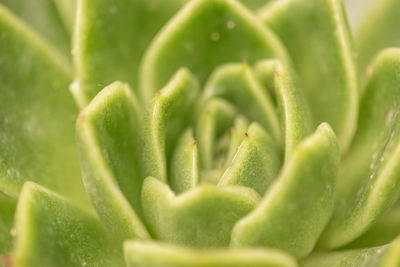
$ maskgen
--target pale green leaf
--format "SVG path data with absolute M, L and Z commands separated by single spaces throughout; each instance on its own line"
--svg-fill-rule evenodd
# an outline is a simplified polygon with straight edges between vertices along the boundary
M 305 256 L 311 252 L 319 236 L 326 225 L 332 213 L 334 201 L 334 190 L 339 163 L 339 150 L 336 138 L 330 127 L 326 124 L 321 124 L 315 133 L 298 144 L 289 160 L 286 162 L 280 175 L 268 189 L 257 208 L 237 223 L 233 229 L 231 245 L 236 246 L 265 246 L 283 249 L 300 258 Z
M 12 229 L 13 223 L 14 215 L 16 204 L 15 200 L 4 195 L 0 193 L 0 266 L 3 266 L 3 263 L 7 262 L 10 257 L 9 253 L 11 249 L 12 245 L 12 236 L 14 233 L 13 227 Z
M 294 74 L 290 67 L 277 60 L 264 60 L 257 63 L 255 68 L 260 80 L 263 81 L 266 88 L 274 88 L 273 95 L 275 95 L 279 110 L 278 111 L 281 123 L 282 131 L 284 135 L 285 155 L 285 160 L 287 160 L 293 150 L 300 141 L 306 136 L 311 133 L 311 116 L 308 104 L 303 93 L 296 84 L 294 78 Z
M 253 210 L 258 202 L 259 198 L 258 194 L 253 190 L 248 188 L 236 186 L 230 186 L 218 187 L 214 185 L 207 184 L 203 184 L 182 194 L 176 196 L 170 188 L 165 184 L 157 179 L 151 177 L 147 177 L 144 182 L 142 193 L 142 201 L 143 209 L 147 224 L 155 238 L 172 243 L 194 247 L 221 247 L 229 245 L 230 237 L 232 228 L 235 222 Z
M 358 53 L 357 61 L 361 74 L 365 71 L 370 62 L 376 55 L 379 51 L 385 48 L 397 46 L 400 46 L 400 36 L 399 32 L 400 24 L 400 1 L 396 0 L 380 0 L 374 2 L 369 12 L 363 21 L 360 28 L 357 32 L 355 40 Z
M 68 64 L 61 55 L 54 50 L 51 46 L 6 9 L 0 5 L 0 33 L 1 37 L 0 48 L 1 53 L 0 68 L 0 119 L 0 191 L 15 198 L 18 196 L 22 184 L 27 180 L 31 180 L 70 197 L 84 205 L 88 203 L 82 185 L 75 144 L 74 127 L 74 122 L 77 115 L 77 109 L 68 91 L 68 87 L 71 77 L 71 71 Z
M 229 166 L 221 178 L 218 185 L 239 185 L 252 188 L 262 196 L 271 183 L 278 173 L 281 165 L 281 157 L 280 152 L 274 141 L 260 125 L 256 123 L 252 123 L 249 127 L 244 139 L 240 145 L 237 152 Z
M 211 75 L 205 87 L 204 98 L 219 97 L 225 99 L 233 104 L 244 115 L 250 120 L 259 122 L 271 135 L 275 140 L 280 141 L 280 126 L 273 102 L 263 87 L 250 67 L 245 63 L 243 64 L 228 64 L 218 67 Z
M 0 0 L 0 4 L 2 4 L 11 11 L 51 44 L 56 49 L 69 59 L 70 57 L 70 34 L 64 24 L 56 6 L 56 0 L 32 0 L 34 1 L 26 0 Z M 75 0 L 68 0 L 69 2 L 73 2 Z
M 140 195 L 142 183 L 140 154 L 141 114 L 141 108 L 132 92 L 128 86 L 119 82 L 115 82 L 102 90 L 81 113 L 77 121 L 77 134 L 84 185 L 91 201 L 99 216 L 109 230 L 122 239 L 127 238 L 148 238 L 149 236 L 145 227 L 138 217 L 142 214 L 141 209 Z
M 312 255 L 301 263 L 300 266 L 305 267 L 357 267 L 361 266 L 366 267 L 396 267 L 400 265 L 400 239 L 398 238 L 394 242 L 388 245 L 381 246 L 356 250 L 348 250 L 328 252 L 318 252 Z
M 144 126 L 144 131 L 143 135 L 144 139 L 143 163 L 144 167 L 144 177 L 149 176 L 155 177 L 165 182 L 167 181 L 167 159 L 175 145 L 179 133 L 183 130 L 187 123 L 191 118 L 190 110 L 193 102 L 198 91 L 198 86 L 197 81 L 187 69 L 183 68 L 178 70 L 165 87 L 156 94 L 146 111 Z
M 174 154 L 171 165 L 171 186 L 177 194 L 178 194 L 195 187 L 198 185 L 200 179 L 199 166 L 199 159 L 197 146 L 197 142 L 193 138 L 193 133 L 191 129 L 188 129 L 181 137 L 174 152 Z
M 207 0 L 195 0 L 190 2 L 171 20 L 165 26 L 152 42 L 144 55 L 139 78 L 141 95 L 145 103 L 149 102 L 156 91 L 162 87 L 176 70 L 183 66 L 187 67 L 192 71 L 202 84 L 216 67 L 226 62 L 237 62 L 244 59 L 251 63 L 262 58 L 276 57 L 288 61 L 285 51 L 278 40 L 246 7 L 235 1 Z
M 345 245 L 358 237 L 377 221 L 377 219 L 395 203 L 400 193 L 400 125 L 399 120 L 400 94 L 400 49 L 389 49 L 384 51 L 377 57 L 372 66 L 372 74 L 368 80 L 365 92 L 361 101 L 358 128 L 354 142 L 348 154 L 344 159 L 339 176 L 335 210 L 333 217 L 320 245 L 332 248 Z
M 281 251 L 270 249 L 263 249 L 259 248 L 253 249 L 234 249 L 224 250 L 220 249 L 216 250 L 196 250 L 170 245 L 160 243 L 127 241 L 124 245 L 124 251 L 126 263 L 130 267 L 154 267 L 158 266 L 169 267 L 247 267 L 294 267 L 298 264 L 288 255 Z
M 16 239 L 13 254 L 13 265 L 21 267 L 66 266 L 124 266 L 120 245 L 109 235 L 107 231 L 97 218 L 77 207 L 59 195 L 48 190 L 32 182 L 26 182 L 24 186 L 17 206 L 15 223 Z
M 73 47 L 73 53 L 77 78 L 74 90 L 74 94 L 79 104 L 83 107 L 105 86 L 116 80 L 127 82 L 136 89 L 138 68 L 143 53 L 153 37 L 162 26 L 178 9 L 186 0 L 109 0 L 105 1 L 89 0 L 78 0 L 78 8 Z M 157 91 L 168 81 L 166 79 Z
M 340 0 L 289 0 L 285 1 L 274 1 L 259 12 L 260 17 L 278 36 L 286 46 L 293 62 L 300 79 L 300 85 L 309 101 L 316 125 L 322 122 L 329 122 L 338 137 L 342 152 L 346 151 L 354 135 L 356 123 L 358 106 L 358 86 L 357 75 L 353 58 L 351 38 L 343 8 Z

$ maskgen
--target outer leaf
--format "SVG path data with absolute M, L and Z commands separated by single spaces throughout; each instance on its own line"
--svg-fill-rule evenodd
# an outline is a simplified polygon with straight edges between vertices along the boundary
M 397 0 L 381 0 L 379 1 L 375 1 L 369 13 L 363 21 L 364 21 L 356 35 L 356 42 L 358 54 L 358 63 L 360 70 L 364 71 L 375 55 L 382 49 L 395 46 L 400 46 L 400 36 L 397 31 L 400 27 L 400 2 Z
M 162 30 L 153 41 L 146 52 L 140 71 L 140 91 L 145 102 L 149 102 L 155 92 L 161 88 L 175 71 L 182 66 L 188 67 L 199 78 L 201 85 L 216 66 L 228 62 L 240 61 L 244 58 L 250 63 L 262 58 L 277 57 L 288 61 L 284 50 L 276 37 L 267 29 L 243 6 L 236 1 L 228 0 L 195 0 L 188 3 Z
M 256 72 L 267 88 L 273 87 L 274 89 L 273 94 L 276 95 L 276 100 L 278 105 L 282 128 L 284 134 L 285 154 L 285 159 L 288 159 L 292 151 L 304 137 L 311 133 L 311 116 L 308 104 L 303 93 L 295 84 L 293 71 L 288 66 L 277 60 L 265 60 L 257 63 L 256 68 Z
M 147 111 L 144 128 L 144 146 L 143 163 L 145 170 L 145 176 L 153 176 L 163 181 L 167 181 L 167 155 L 170 155 L 172 148 L 174 148 L 178 134 L 184 129 L 192 114 L 188 113 L 191 107 L 198 90 L 198 86 L 197 81 L 188 70 L 183 68 L 176 73 L 162 90 L 157 93 L 150 105 Z
M 361 266 L 382 267 L 396 267 L 400 265 L 400 239 L 398 238 L 392 244 L 378 247 L 354 250 L 327 252 L 316 253 L 312 255 L 303 262 L 302 262 L 301 266 L 308 267 L 357 267 Z
M 392 209 L 386 213 L 375 223 L 361 236 L 346 246 L 346 248 L 363 248 L 368 247 L 381 246 L 389 243 L 393 241 L 393 239 L 400 235 L 400 205 L 398 204 Z
M 57 9 L 56 2 L 58 0 L 36 0 L 32 1 L 20 0 L 0 0 L 1 4 L 8 8 L 17 16 L 36 31 L 65 56 L 70 56 L 70 38 L 69 33 L 66 28 Z M 71 2 L 74 0 L 68 0 Z
M 300 78 L 301 83 L 315 118 L 316 125 L 322 122 L 327 122 L 331 125 L 338 137 L 342 152 L 346 151 L 354 135 L 357 117 L 358 93 L 357 75 L 351 49 L 350 35 L 342 5 L 340 0 L 290 0 L 286 1 L 277 1 L 259 12 L 260 17 L 279 37 L 287 47 Z
M 252 188 L 262 195 L 276 176 L 280 168 L 281 160 L 279 150 L 273 140 L 260 125 L 254 123 L 250 125 L 247 133 L 245 134 L 246 138 L 241 143 L 235 156 L 219 182 L 218 185 L 239 185 Z
M 193 134 L 191 128 L 182 135 L 179 141 L 172 161 L 171 172 L 171 185 L 174 190 L 178 194 L 190 189 L 196 187 L 199 182 L 199 159 L 197 146 L 197 142 L 193 138 Z
M 81 113 L 77 121 L 77 132 L 83 178 L 85 186 L 91 201 L 101 219 L 107 227 L 120 238 L 145 238 L 149 237 L 146 229 L 138 217 L 141 213 L 140 195 L 142 183 L 140 164 L 140 146 L 139 141 L 141 130 L 141 107 L 127 85 L 119 82 L 115 82 L 101 91 Z
M 248 188 L 240 187 L 217 187 L 213 185 L 204 184 L 176 197 L 168 186 L 156 179 L 151 177 L 147 177 L 144 182 L 142 193 L 142 201 L 143 209 L 146 221 L 155 238 L 173 243 L 194 247 L 220 247 L 229 245 L 231 231 L 234 223 L 252 210 L 258 202 L 259 198 L 258 194 L 254 191 Z
M 275 112 L 275 108 L 271 99 L 268 95 L 266 91 L 257 79 L 254 73 L 248 65 L 245 63 L 243 64 L 227 64 L 220 67 L 212 74 L 206 85 L 206 88 L 204 92 L 204 98 L 217 97 L 223 98 L 231 102 L 251 120 L 254 120 L 260 123 L 271 135 L 274 139 L 280 141 L 280 128 L 278 118 Z
M 250 266 L 255 267 L 292 267 L 297 266 L 296 262 L 288 255 L 281 251 L 269 249 L 239 249 L 198 251 L 174 246 L 148 242 L 144 243 L 139 242 L 127 241 L 124 245 L 125 259 L 128 266 L 143 267 L 154 267 L 158 266 L 171 267 L 212 267 L 216 266 L 223 267 L 246 267 Z
M 292 157 L 286 162 L 280 175 L 270 187 L 256 209 L 237 223 L 233 230 L 231 244 L 235 246 L 266 246 L 284 249 L 299 258 L 306 256 L 313 248 L 320 234 L 328 222 L 333 209 L 335 180 L 339 163 L 339 150 L 335 135 L 327 124 L 321 124 L 315 133 L 301 142 L 293 152 Z
M 21 267 L 28 266 L 30 267 L 41 266 L 123 266 L 123 261 L 119 246 L 108 234 L 106 230 L 96 217 L 85 212 L 72 204 L 62 197 L 32 182 L 27 182 L 24 186 L 17 206 L 15 227 L 17 235 L 13 257 L 14 264 Z
M 79 105 L 84 106 L 105 86 L 116 80 L 127 82 L 132 86 L 136 87 L 139 62 L 145 49 L 153 37 L 161 27 L 178 9 L 186 0 L 109 0 L 105 1 L 89 0 L 78 0 L 78 8 L 73 51 L 77 77 L 77 81 L 72 89 Z M 162 86 L 168 81 L 165 80 Z
M 81 182 L 74 137 L 74 122 L 76 115 L 76 108 L 67 90 L 71 75 L 68 63 L 50 46 L 2 6 L 0 6 L 0 30 L 1 34 L 0 51 L 1 55 L 0 66 L 0 119 L 0 190 L 16 199 L 24 181 L 31 180 L 69 196 L 80 202 L 87 202 Z
M 7 254 L 10 250 L 12 246 L 12 236 L 14 232 L 12 229 L 13 222 L 15 209 L 16 204 L 14 199 L 12 199 L 0 193 L 0 266 L 4 266 L 2 264 L 3 261 L 5 263 L 9 257 Z
M 361 101 L 360 114 L 357 132 L 354 143 L 347 157 L 343 161 L 344 165 L 341 170 L 338 186 L 337 198 L 334 215 L 321 243 L 321 245 L 329 247 L 338 247 L 346 244 L 358 237 L 364 232 L 386 211 L 395 203 L 400 193 L 400 125 L 399 120 L 400 94 L 400 49 L 391 49 L 381 53 L 372 66 L 373 73 L 367 84 L 366 90 Z

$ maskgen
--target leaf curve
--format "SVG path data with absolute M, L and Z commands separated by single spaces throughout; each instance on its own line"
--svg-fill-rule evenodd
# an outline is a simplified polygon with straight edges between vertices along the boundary
M 144 182 L 142 193 L 142 202 L 144 214 L 148 225 L 156 239 L 167 241 L 173 243 L 194 247 L 220 247 L 229 245 L 230 236 L 231 230 L 235 222 L 253 209 L 256 205 L 259 199 L 258 194 L 253 190 L 248 188 L 236 186 L 230 186 L 218 187 L 214 185 L 202 184 L 197 187 L 177 196 L 172 192 L 168 185 L 152 177 L 147 177 Z
M 142 214 L 140 198 L 140 194 L 142 183 L 142 173 L 140 159 L 140 145 L 139 141 L 141 132 L 141 108 L 136 98 L 127 85 L 119 82 L 114 82 L 99 93 L 88 106 L 83 109 L 77 121 L 76 131 L 82 171 L 84 184 L 92 204 L 103 222 L 114 234 L 122 239 L 131 238 L 149 238 L 149 234 L 140 219 Z
M 147 267 L 165 266 L 168 267 L 209 267 L 217 266 L 222 267 L 246 267 L 250 266 L 255 267 L 293 267 L 297 266 L 295 260 L 285 253 L 281 251 L 270 249 L 240 249 L 218 250 L 210 250 L 206 251 L 183 248 L 176 246 L 150 242 L 143 242 L 127 241 L 124 245 L 124 249 L 125 259 L 128 266 Z
M 358 79 L 354 61 L 350 34 L 342 4 L 340 0 L 289 0 L 287 1 L 276 1 L 259 11 L 260 18 L 273 30 L 286 46 L 300 79 L 300 84 L 305 93 L 314 117 L 316 126 L 322 122 L 327 122 L 331 125 L 338 137 L 342 152 L 346 151 L 354 135 L 357 117 L 358 103 Z M 307 29 L 306 35 L 303 29 Z
M 284 249 L 298 258 L 306 256 L 313 248 L 319 236 L 329 220 L 333 209 L 335 181 L 339 165 L 339 150 L 336 138 L 328 124 L 321 124 L 314 134 L 299 143 L 289 160 L 285 164 L 279 176 L 269 188 L 258 206 L 244 218 L 237 222 L 232 232 L 231 246 L 266 246 Z
M 400 78 L 398 74 L 400 70 L 400 49 L 387 49 L 380 53 L 372 65 L 372 73 L 367 83 L 366 89 L 361 102 L 358 129 L 352 147 L 343 162 L 338 182 L 335 210 L 331 221 L 321 241 L 321 245 L 330 248 L 345 245 L 359 236 L 364 232 L 387 210 L 395 203 L 399 196 L 400 172 L 400 142 L 399 104 Z
M 287 62 L 289 61 L 284 50 L 276 37 L 251 14 L 246 8 L 236 1 L 228 0 L 194 0 L 185 5 L 161 31 L 151 43 L 143 58 L 140 69 L 139 80 L 139 85 L 142 99 L 145 103 L 149 102 L 155 92 L 161 88 L 175 71 L 182 66 L 186 66 L 192 71 L 202 84 L 213 69 L 222 63 L 240 61 L 244 58 L 250 63 L 262 58 L 277 57 Z M 249 50 L 248 43 L 253 44 Z
M 0 190 L 10 196 L 16 198 L 23 184 L 28 179 L 34 181 L 69 197 L 82 205 L 89 205 L 81 182 L 74 135 L 74 121 L 77 114 L 76 107 L 68 91 L 68 85 L 71 78 L 71 71 L 66 60 L 45 41 L 0 4 L 0 30 L 2 37 L 0 44 L 1 57 L 0 66 L 0 119 Z
M 123 258 L 117 242 L 111 237 L 103 226 L 93 214 L 85 212 L 71 203 L 61 196 L 46 189 L 32 182 L 26 182 L 21 193 L 20 199 L 17 206 L 15 223 L 16 235 L 16 239 L 13 254 L 13 261 L 16 266 L 27 266 L 31 267 L 36 266 L 76 266 L 87 265 L 97 266 L 101 265 L 116 266 L 123 266 Z

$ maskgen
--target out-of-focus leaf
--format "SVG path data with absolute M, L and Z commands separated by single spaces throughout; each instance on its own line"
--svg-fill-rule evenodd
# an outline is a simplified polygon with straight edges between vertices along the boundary
M 207 250 L 207 251 L 184 248 L 176 246 L 159 243 L 127 241 L 124 245 L 124 251 L 126 263 L 130 267 L 154 267 L 158 266 L 169 267 L 247 267 L 297 267 L 297 262 L 284 252 L 271 249 L 260 249 L 262 248 L 251 249 Z
M 358 107 L 358 85 L 356 69 L 354 63 L 351 39 L 344 11 L 340 0 L 290 0 L 286 1 L 275 1 L 260 11 L 259 16 L 278 36 L 286 46 L 295 66 L 295 70 L 299 75 L 301 88 L 303 89 L 308 100 L 315 120 L 315 125 L 324 122 L 328 122 L 337 134 L 342 153 L 346 151 L 351 141 L 355 131 Z
M 400 193 L 400 124 L 399 120 L 400 94 L 400 49 L 389 49 L 382 52 L 372 64 L 372 74 L 368 80 L 365 92 L 361 100 L 360 113 L 357 131 L 354 142 L 348 154 L 343 160 L 343 164 L 339 175 L 335 209 L 332 219 L 324 235 L 320 245 L 331 248 L 342 246 L 352 241 L 363 233 L 374 223 L 396 202 Z
M 23 184 L 26 180 L 31 180 L 70 197 L 82 203 L 88 203 L 81 183 L 77 154 L 75 146 L 74 123 L 77 113 L 76 107 L 68 91 L 68 87 L 71 77 L 71 71 L 65 59 L 46 42 L 0 4 L 0 51 L 1 55 L 0 68 L 0 191 L 16 199 Z
M 26 182 L 24 186 L 17 206 L 15 224 L 16 237 L 15 246 L 13 252 L 13 265 L 21 267 L 66 266 L 123 266 L 123 256 L 121 252 L 121 245 L 112 238 L 98 219 L 91 214 L 87 213 L 74 205 L 62 197 L 32 182 Z

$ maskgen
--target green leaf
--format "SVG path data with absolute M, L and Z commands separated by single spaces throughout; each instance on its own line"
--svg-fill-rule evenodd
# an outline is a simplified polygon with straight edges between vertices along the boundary
M 311 252 L 319 236 L 326 225 L 332 213 L 334 201 L 334 190 L 339 163 L 339 150 L 335 135 L 327 124 L 321 124 L 315 133 L 298 144 L 292 155 L 283 167 L 281 174 L 269 188 L 257 208 L 237 223 L 233 229 L 231 245 L 236 246 L 265 246 L 283 249 L 300 258 Z
M 278 111 L 281 123 L 282 132 L 284 133 L 285 155 L 285 160 L 287 160 L 298 143 L 311 133 L 311 116 L 308 104 L 302 91 L 296 85 L 293 77 L 294 74 L 290 67 L 277 60 L 264 60 L 257 63 L 255 68 L 260 80 L 263 81 L 266 88 L 274 88 L 273 94 L 275 95 L 279 110 Z
M 382 0 L 380 1 L 375 1 L 374 4 L 365 18 L 364 18 L 363 23 L 357 33 L 355 38 L 358 54 L 357 58 L 359 69 L 364 72 L 366 68 L 371 62 L 370 62 L 376 55 L 379 51 L 385 48 L 397 46 L 400 46 L 400 36 L 397 31 L 400 27 L 400 2 L 397 0 Z
M 286 46 L 293 61 L 296 70 L 299 75 L 301 87 L 304 91 L 312 111 L 316 125 L 322 122 L 328 122 L 337 134 L 342 153 L 346 151 L 354 135 L 356 123 L 358 106 L 358 86 L 357 75 L 353 59 L 351 38 L 341 1 L 337 0 L 290 0 L 286 1 L 276 1 L 262 9 L 259 13 L 260 18 L 273 30 Z
M 78 8 L 73 47 L 73 53 L 77 78 L 73 88 L 75 97 L 80 106 L 84 106 L 105 86 L 116 80 L 127 82 L 136 89 L 138 68 L 142 55 L 152 38 L 162 26 L 178 9 L 186 0 L 110 0 L 106 1 L 88 0 L 78 0 Z
M 23 184 L 27 180 L 31 180 L 70 197 L 82 205 L 88 204 L 81 181 L 74 136 L 74 123 L 77 113 L 76 107 L 68 91 L 68 85 L 71 78 L 71 71 L 67 62 L 52 47 L 20 21 L 6 9 L 0 5 L 0 30 L 2 38 L 0 44 L 1 57 L 0 66 L 0 119 L 0 191 L 16 199 Z
M 13 265 L 22 267 L 27 266 L 32 267 L 39 266 L 124 266 L 120 245 L 112 239 L 103 226 L 96 217 L 80 209 L 59 195 L 48 190 L 32 182 L 26 182 L 24 186 L 17 206 L 15 223 L 16 235 L 16 239 L 13 254 Z
M 392 242 L 395 237 L 400 236 L 400 227 L 399 229 L 400 221 L 400 203 L 397 203 L 394 208 L 382 215 L 382 217 L 375 223 L 362 235 L 358 238 L 346 246 L 346 248 L 361 248 L 379 246 Z
M 271 183 L 278 173 L 281 165 L 281 159 L 279 150 L 274 141 L 260 125 L 256 123 L 252 123 L 249 127 L 244 139 L 240 145 L 237 152 L 229 166 L 221 178 L 218 185 L 239 185 L 252 188 L 262 196 Z
M 397 238 L 394 242 L 388 245 L 377 247 L 354 250 L 350 250 L 327 252 L 318 252 L 313 254 L 302 262 L 300 266 L 305 267 L 357 267 L 361 266 L 388 267 L 396 267 L 400 265 L 400 238 Z
M 296 262 L 290 256 L 283 252 L 271 249 L 240 249 L 218 250 L 193 250 L 176 246 L 159 243 L 127 241 L 124 245 L 125 260 L 129 267 L 154 267 L 158 266 L 171 267 L 246 267 L 250 266 L 255 267 L 293 267 L 297 266 Z
M 233 128 L 231 128 L 231 136 L 229 148 L 227 152 L 226 160 L 225 164 L 229 165 L 229 164 L 233 159 L 237 152 L 237 150 L 245 137 L 245 132 L 246 134 L 249 124 L 249 123 L 245 117 L 241 115 L 238 115 L 235 119 Z
M 149 102 L 156 91 L 160 89 L 174 72 L 182 66 L 186 66 L 198 77 L 201 84 L 217 66 L 229 62 L 239 62 L 244 59 L 251 63 L 259 59 L 273 57 L 277 57 L 287 62 L 289 61 L 283 48 L 276 37 L 254 17 L 248 9 L 236 1 L 206 0 L 195 0 L 189 2 L 160 32 L 151 43 L 144 56 L 140 71 L 139 79 L 141 96 L 145 103 Z
M 171 148 L 174 148 L 176 143 L 178 134 L 183 130 L 190 118 L 188 113 L 197 94 L 198 88 L 197 80 L 193 76 L 187 69 L 183 68 L 176 72 L 176 73 L 162 90 L 158 91 L 157 95 L 154 97 L 147 110 L 146 117 L 144 123 L 144 143 L 143 162 L 145 176 L 153 176 L 163 181 L 167 181 L 167 157 L 171 152 Z
M 138 216 L 142 215 L 140 195 L 142 184 L 142 179 L 140 165 L 140 154 L 141 112 L 141 108 L 136 98 L 127 85 L 119 82 L 115 82 L 102 90 L 81 113 L 77 121 L 77 137 L 84 183 L 90 199 L 100 218 L 104 223 L 114 234 L 122 239 L 131 238 L 148 238 L 149 234 Z
M 254 209 L 259 199 L 258 194 L 253 190 L 245 187 L 231 186 L 218 187 L 214 185 L 207 184 L 203 184 L 197 187 L 177 196 L 172 192 L 169 186 L 152 177 L 147 177 L 144 182 L 142 193 L 142 201 L 143 209 L 147 224 L 151 230 L 154 237 L 158 239 L 173 243 L 194 247 L 220 247 L 229 245 L 231 231 L 234 224 L 238 220 Z
M 322 246 L 333 248 L 344 245 L 358 237 L 377 221 L 377 219 L 395 203 L 398 198 L 400 191 L 400 125 L 399 120 L 400 94 L 400 49 L 388 49 L 381 53 L 374 62 L 372 66 L 372 74 L 368 80 L 365 92 L 361 101 L 358 128 L 354 142 L 348 154 L 344 159 L 342 168 L 339 176 L 335 210 L 333 217 L 321 243 Z
M 200 161 L 200 166 L 204 169 L 211 169 L 220 166 L 215 166 L 216 164 L 215 157 L 216 143 L 218 139 L 232 124 L 236 114 L 237 114 L 236 108 L 227 101 L 217 98 L 212 98 L 204 106 L 198 117 L 196 128 L 196 135 L 198 142 Z
M 52 0 L 54 1 L 63 22 L 70 35 L 72 34 L 75 22 L 76 17 L 77 1 L 79 0 Z
M 225 99 L 230 102 L 250 120 L 259 122 L 272 136 L 276 140 L 280 141 L 280 128 L 278 118 L 272 101 L 252 70 L 246 63 L 242 64 L 228 64 L 218 67 L 211 75 L 205 87 L 204 98 L 219 97 Z
M 197 142 L 193 138 L 193 134 L 191 129 L 188 129 L 181 137 L 176 148 L 171 165 L 171 186 L 177 194 L 181 193 L 190 189 L 196 187 L 199 182 L 200 178 L 199 167 L 199 159 L 197 146 Z
M 6 262 L 9 257 L 8 253 L 10 252 L 12 245 L 12 235 L 14 234 L 14 230 L 12 229 L 13 223 L 14 215 L 16 204 L 15 200 L 4 195 L 0 193 L 0 251 L 0 266 L 3 266 L 1 262 Z
M 20 0 L 0 0 L 0 3 L 6 7 L 33 29 L 50 43 L 66 57 L 70 58 L 70 35 L 61 18 L 56 5 L 56 0 L 36 0 L 32 1 Z M 73 2 L 73 0 L 68 1 Z

